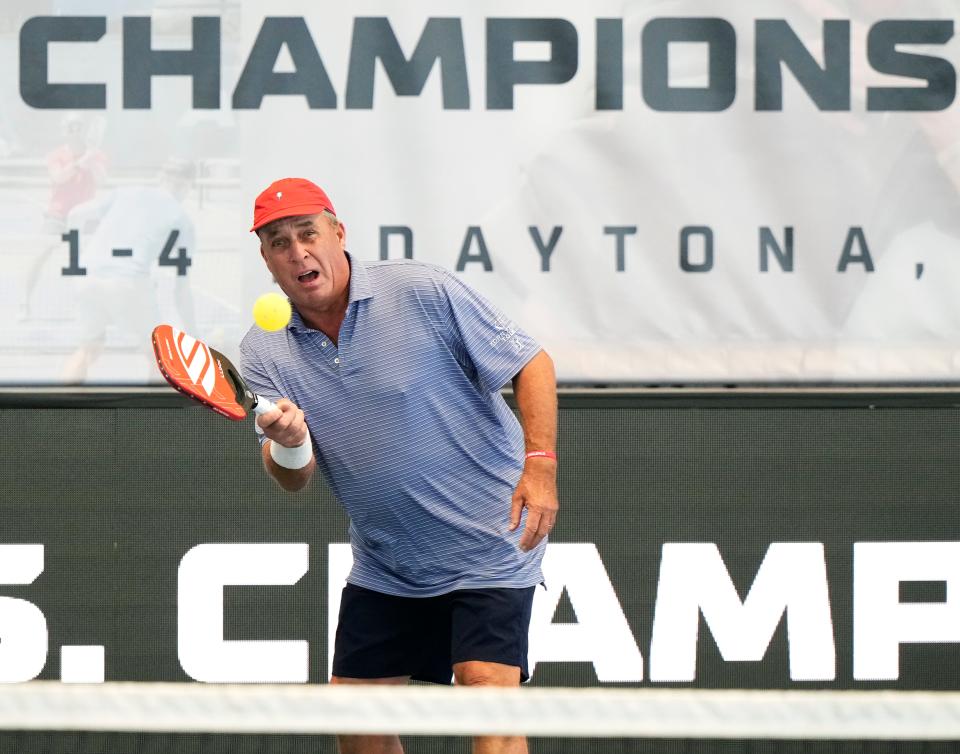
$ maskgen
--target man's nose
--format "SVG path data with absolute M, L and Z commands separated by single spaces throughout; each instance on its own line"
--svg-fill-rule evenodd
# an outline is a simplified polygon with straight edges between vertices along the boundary
M 288 247 L 288 257 L 294 261 L 298 261 L 304 257 L 306 253 L 305 249 L 305 245 L 296 239 L 291 241 Z

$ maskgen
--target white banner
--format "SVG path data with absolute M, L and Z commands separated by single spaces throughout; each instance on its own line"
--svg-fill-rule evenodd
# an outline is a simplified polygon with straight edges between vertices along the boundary
M 381 0 L 333 4 L 291 0 L 194 5 L 175 0 L 55 0 L 41 17 L 32 2 L 13 0 L 0 9 L 0 201 L 2 219 L 0 384 L 144 383 L 161 380 L 149 357 L 149 329 L 164 320 L 234 356 L 257 294 L 274 289 L 249 228 L 255 194 L 279 176 L 307 176 L 326 189 L 347 229 L 348 250 L 362 260 L 407 256 L 453 269 L 543 343 L 566 383 L 943 382 L 960 380 L 960 120 L 956 98 L 958 0 L 643 1 L 623 2 L 420 0 L 400 5 Z

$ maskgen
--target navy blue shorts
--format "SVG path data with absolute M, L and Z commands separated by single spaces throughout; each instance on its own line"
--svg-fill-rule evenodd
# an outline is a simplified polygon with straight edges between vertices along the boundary
M 335 641 L 333 676 L 345 678 L 380 678 L 409 676 L 416 680 L 447 684 L 451 682 L 453 664 L 466 661 L 495 662 L 520 668 L 522 682 L 527 680 L 528 631 L 535 587 L 517 589 L 499 588 L 459 590 L 435 597 L 415 598 L 392 596 L 347 583 L 343 591 Z

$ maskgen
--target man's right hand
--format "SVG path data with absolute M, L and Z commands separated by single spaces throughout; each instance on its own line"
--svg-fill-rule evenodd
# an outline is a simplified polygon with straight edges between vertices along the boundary
M 257 417 L 256 422 L 267 438 L 285 447 L 291 448 L 301 446 L 308 439 L 308 432 L 303 411 L 287 398 L 280 398 L 275 402 L 276 410 L 270 411 Z
M 292 491 L 303 489 L 309 481 L 316 467 L 316 463 L 311 451 L 308 463 L 304 467 L 292 469 L 278 464 L 272 456 L 271 449 L 274 444 L 288 448 L 298 447 L 309 441 L 309 434 L 303 412 L 292 402 L 284 397 L 275 402 L 276 409 L 258 416 L 256 422 L 270 441 L 262 446 L 262 459 L 266 470 L 284 490 Z

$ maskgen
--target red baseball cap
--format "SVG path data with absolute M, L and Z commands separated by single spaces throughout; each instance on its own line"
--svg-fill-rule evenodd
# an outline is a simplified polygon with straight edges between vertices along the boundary
M 334 208 L 327 194 L 318 186 L 309 180 L 301 178 L 283 178 L 272 183 L 256 198 L 254 209 L 254 223 L 250 230 L 255 231 L 267 223 L 285 217 L 318 214 L 326 210 L 335 215 Z

